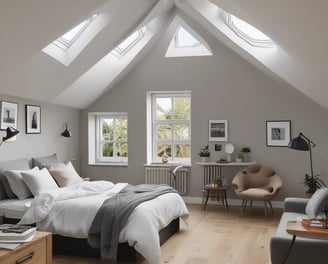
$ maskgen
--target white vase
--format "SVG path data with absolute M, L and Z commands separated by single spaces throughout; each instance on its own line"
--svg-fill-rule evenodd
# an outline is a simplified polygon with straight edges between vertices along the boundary
M 209 161 L 209 157 L 202 157 L 202 162 L 207 163 Z

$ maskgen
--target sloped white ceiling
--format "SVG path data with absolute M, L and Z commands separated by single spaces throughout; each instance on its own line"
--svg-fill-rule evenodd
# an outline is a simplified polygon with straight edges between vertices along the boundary
M 173 15 L 180 12 L 192 19 L 226 45 L 265 73 L 288 83 L 328 110 L 328 92 L 326 87 L 328 82 L 327 51 L 328 37 L 326 33 L 328 2 L 323 0 L 313 2 L 304 0 L 277 1 L 243 0 L 140 0 L 136 1 L 124 0 L 78 0 L 62 1 L 36 0 L 24 1 L 13 0 L 0 2 L 0 93 L 28 98 L 80 108 L 85 108 L 114 85 L 129 72 L 130 68 L 136 65 L 156 43 L 172 19 Z M 104 24 L 103 28 L 69 66 L 65 66 L 43 52 L 42 49 L 54 40 L 94 13 L 100 14 Z M 278 48 L 272 54 L 250 50 L 244 44 L 238 44 L 233 35 L 217 21 L 216 14 L 220 8 L 237 16 L 263 31 L 278 44 Z M 143 47 L 142 52 L 136 52 L 120 70 L 113 70 L 114 65 L 97 72 L 94 78 L 85 78 L 108 54 L 111 50 L 134 31 L 148 24 L 152 36 Z M 112 71 L 118 74 L 104 82 L 105 76 Z

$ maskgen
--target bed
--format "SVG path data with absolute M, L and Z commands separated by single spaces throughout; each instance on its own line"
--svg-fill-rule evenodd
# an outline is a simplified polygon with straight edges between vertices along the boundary
M 32 193 L 32 197 L 21 199 L 10 197 L 0 201 L 0 213 L 7 218 L 20 219 L 20 223 L 25 224 L 36 224 L 39 230 L 52 232 L 54 234 L 54 251 L 56 254 L 56 243 L 68 242 L 71 248 L 80 248 L 81 245 L 88 247 L 86 242 L 89 236 L 89 232 L 97 214 L 106 200 L 119 196 L 127 187 L 127 183 L 122 183 L 114 184 L 108 181 L 80 181 L 58 188 L 53 188 L 46 191 L 42 191 L 34 186 L 30 185 L 28 179 L 27 174 L 33 175 L 33 179 L 44 181 L 45 175 L 48 175 L 47 169 L 43 168 L 32 172 L 29 170 L 20 171 L 23 181 Z M 116 257 L 119 260 L 130 255 L 132 250 L 132 260 L 129 256 L 127 260 L 140 261 L 143 257 L 151 264 L 160 264 L 160 243 L 167 239 L 170 235 L 179 229 L 179 217 L 186 221 L 189 213 L 180 195 L 173 191 L 169 191 L 150 200 L 145 201 L 139 204 L 135 207 L 127 218 L 126 222 L 119 233 L 119 246 Z M 99 255 L 99 250 L 92 251 Z M 1 161 L 0 163 L 0 173 L 1 171 Z

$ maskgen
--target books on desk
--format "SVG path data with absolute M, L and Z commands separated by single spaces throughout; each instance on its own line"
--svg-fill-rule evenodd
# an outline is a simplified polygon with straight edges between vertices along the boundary
M 31 241 L 34 237 L 36 233 L 36 227 L 7 224 L 3 224 L 1 225 L 0 226 L 0 248 L 13 249 L 15 248 L 22 243 Z

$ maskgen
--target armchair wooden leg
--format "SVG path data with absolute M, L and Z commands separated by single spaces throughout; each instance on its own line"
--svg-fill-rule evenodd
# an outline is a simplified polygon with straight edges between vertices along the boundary
M 264 207 L 265 215 L 265 219 L 267 219 L 267 204 L 265 200 L 264 203 Z
M 243 199 L 242 202 L 239 212 L 240 217 L 241 216 L 245 213 L 246 209 L 244 208 L 246 208 L 247 200 Z
M 269 200 L 268 202 L 270 206 L 272 215 L 274 215 L 274 212 L 271 201 Z

